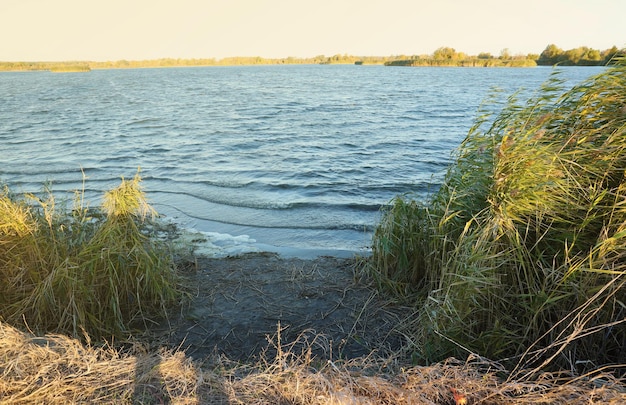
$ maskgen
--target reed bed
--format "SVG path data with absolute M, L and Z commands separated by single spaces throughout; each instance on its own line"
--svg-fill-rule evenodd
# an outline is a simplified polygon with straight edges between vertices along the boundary
M 557 72 L 524 104 L 513 95 L 494 118 L 494 102 L 486 103 L 458 151 L 455 164 L 449 169 L 442 188 L 423 203 L 407 195 L 396 198 L 375 232 L 370 270 L 381 287 L 414 304 L 415 314 L 404 328 L 415 358 L 424 363 L 476 353 L 537 373 L 551 367 L 582 373 L 608 364 L 620 369 L 626 361 L 626 59 L 620 59 L 612 67 L 566 91 Z
M 146 231 L 152 210 L 146 201 L 138 173 L 133 180 L 122 180 L 120 186 L 106 193 L 102 209 L 87 209 L 84 205 L 83 194 L 79 192 L 71 210 L 58 207 L 51 192 L 44 193 L 44 197 L 29 195 L 18 198 L 5 187 L 0 195 L 0 284 L 3 290 L 0 296 L 0 319 L 13 325 L 22 325 L 38 333 L 65 333 L 75 337 L 109 338 L 126 336 L 167 315 L 167 308 L 177 303 L 182 296 L 170 249 L 163 241 L 149 236 Z
M 107 346 L 91 346 L 64 335 L 48 335 L 41 337 L 22 332 L 4 323 L 0 324 L 0 404 L 26 404 L 35 403 L 58 404 L 76 403 L 155 404 L 357 404 L 552 404 L 557 403 L 580 404 L 620 404 L 626 402 L 626 391 L 620 381 L 607 373 L 598 372 L 577 378 L 557 374 L 543 373 L 533 380 L 506 380 L 502 366 L 479 358 L 468 358 L 465 362 L 452 359 L 428 366 L 405 365 L 396 358 L 369 357 L 349 360 L 320 359 L 311 356 L 311 347 L 325 340 L 319 337 L 297 351 L 291 350 L 297 342 L 281 346 L 274 359 L 262 359 L 252 364 L 241 364 L 218 356 L 199 365 L 180 352 L 164 351 L 150 352 L 138 345 L 122 352 Z

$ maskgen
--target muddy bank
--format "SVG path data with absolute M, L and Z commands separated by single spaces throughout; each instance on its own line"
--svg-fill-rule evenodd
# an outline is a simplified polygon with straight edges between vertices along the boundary
M 308 347 L 324 358 L 350 358 L 369 355 L 373 350 L 383 354 L 399 350 L 402 340 L 395 328 L 407 310 L 397 307 L 380 295 L 357 270 L 358 265 L 355 259 L 322 256 L 314 259 L 287 258 L 271 253 L 253 253 L 230 258 L 213 258 L 199 257 L 188 267 L 187 278 L 192 296 L 188 305 L 161 328 L 162 338 L 169 347 L 178 347 L 194 358 L 201 360 L 216 354 L 243 361 L 256 358 L 264 352 L 271 357 L 276 349 L 279 327 L 281 344 L 295 351 Z

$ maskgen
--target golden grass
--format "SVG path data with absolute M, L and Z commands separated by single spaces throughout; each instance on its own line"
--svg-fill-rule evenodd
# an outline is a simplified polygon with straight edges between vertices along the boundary
M 461 404 L 464 398 L 467 404 L 626 404 L 626 387 L 623 382 L 601 372 L 577 378 L 543 372 L 532 380 L 506 380 L 506 370 L 497 364 L 473 356 L 463 362 L 452 359 L 429 366 L 404 366 L 398 359 L 369 357 L 343 361 L 313 358 L 307 349 L 297 353 L 289 350 L 292 345 L 280 347 L 275 358 L 262 360 L 254 364 L 241 364 L 217 357 L 202 364 L 193 361 L 181 351 L 166 351 L 148 352 L 138 345 L 123 351 L 86 345 L 75 339 L 60 335 L 33 336 L 0 322 L 0 404 L 29 404 L 34 403 L 57 404 L 79 403 L 152 404 L 375 404 Z M 458 396 L 455 403 L 454 391 Z
M 151 392 L 155 396 L 166 395 L 172 398 L 192 398 L 196 387 L 193 383 L 197 371 L 191 361 L 185 357 L 183 353 L 143 354 L 127 355 L 108 347 L 97 348 L 83 345 L 80 341 L 61 335 L 49 335 L 38 337 L 18 331 L 18 330 L 0 322 L 0 403 L 7 404 L 48 403 L 131 403 L 133 399 Z
M 63 210 L 57 206 L 54 196 L 49 191 L 45 199 L 30 194 L 18 199 L 6 187 L 0 191 L 0 283 L 3 289 L 0 299 L 0 318 L 14 325 L 26 324 L 39 333 L 65 333 L 81 338 L 84 331 L 94 338 L 122 337 L 166 316 L 168 308 L 179 303 L 183 296 L 170 248 L 165 242 L 149 235 L 147 217 L 155 211 L 147 204 L 138 173 L 132 181 L 122 180 L 120 186 L 105 193 L 102 211 L 83 208 L 82 193 L 78 193 L 73 210 Z

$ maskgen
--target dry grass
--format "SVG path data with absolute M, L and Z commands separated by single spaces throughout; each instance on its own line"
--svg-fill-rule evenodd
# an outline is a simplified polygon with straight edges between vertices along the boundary
M 312 358 L 310 348 L 296 353 L 290 350 L 296 343 L 285 346 L 278 345 L 278 353 L 274 359 L 260 361 L 255 364 L 239 364 L 220 357 L 201 365 L 193 362 L 182 352 L 161 351 L 149 353 L 138 346 L 122 351 L 106 347 L 93 347 L 62 335 L 32 336 L 0 322 L 0 404 L 25 404 L 35 403 L 58 404 L 76 403 L 157 404 L 165 403 L 186 404 L 461 404 L 464 398 L 467 404 L 620 404 L 626 402 L 626 388 L 622 382 L 600 372 L 575 379 L 564 375 L 544 373 L 531 380 L 508 381 L 506 371 L 497 364 L 473 357 L 464 362 L 452 359 L 429 366 L 403 366 L 399 359 L 370 357 L 343 361 Z M 455 403 L 454 392 L 458 395 Z
M 83 345 L 80 341 L 61 335 L 48 335 L 44 337 L 36 337 L 0 323 L 0 403 L 5 404 L 50 403 L 130 403 L 134 400 L 151 397 L 157 403 L 159 397 L 180 398 L 188 402 L 193 398 L 197 385 L 194 380 L 200 375 L 194 365 L 181 353 L 167 353 L 157 354 L 139 353 L 126 355 L 109 347 L 97 348 Z

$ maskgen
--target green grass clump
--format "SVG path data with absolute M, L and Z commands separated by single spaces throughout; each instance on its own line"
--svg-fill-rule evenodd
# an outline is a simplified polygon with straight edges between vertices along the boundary
M 149 323 L 165 316 L 167 307 L 177 303 L 181 295 L 171 253 L 164 241 L 149 237 L 145 231 L 149 213 L 153 213 L 140 186 L 140 178 L 138 173 L 132 181 L 122 180 L 121 185 L 105 194 L 102 210 L 90 210 L 82 206 L 82 194 L 78 195 L 72 211 L 58 209 L 51 193 L 44 199 L 30 195 L 20 198 L 14 197 L 6 187 L 0 195 L 0 284 L 3 290 L 0 296 L 0 319 L 15 325 L 26 325 L 34 331 L 64 333 L 81 337 L 85 334 L 98 338 L 122 337 L 129 334 L 134 326 L 144 327 Z
M 525 367 L 544 367 L 549 364 L 576 369 L 626 361 L 626 118 L 626 61 L 622 59 L 612 67 L 565 92 L 557 73 L 539 89 L 535 97 L 522 104 L 513 96 L 493 121 L 486 112 L 480 116 L 459 149 L 456 162 L 449 170 L 441 189 L 424 204 L 407 197 L 398 197 L 383 217 L 374 235 L 371 267 L 380 284 L 405 297 L 415 299 L 417 311 L 412 324 L 407 326 L 407 335 L 411 337 L 416 355 L 424 361 L 437 361 L 450 355 L 465 356 L 469 351 L 493 358 L 507 358 Z

